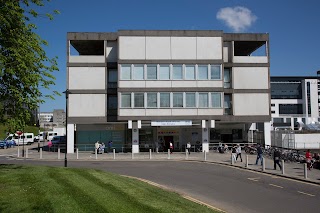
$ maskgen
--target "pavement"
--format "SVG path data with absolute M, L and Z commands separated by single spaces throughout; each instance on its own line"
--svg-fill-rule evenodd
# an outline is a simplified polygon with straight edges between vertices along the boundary
M 311 169 L 310 171 L 305 169 L 305 164 L 297 163 L 284 163 L 284 172 L 277 165 L 277 170 L 274 170 L 273 165 L 273 160 L 269 158 L 264 158 L 265 162 L 265 168 L 261 167 L 260 160 L 258 165 L 255 164 L 256 160 L 256 155 L 248 155 L 243 152 L 242 155 L 243 160 L 241 163 L 240 159 L 232 164 L 231 159 L 231 152 L 222 154 L 214 151 L 205 154 L 200 152 L 193 152 L 189 155 L 183 152 L 175 152 L 169 155 L 167 152 L 162 152 L 158 153 L 154 152 L 141 152 L 137 154 L 127 153 L 110 153 L 96 154 L 88 151 L 86 152 L 82 152 L 70 154 L 67 154 L 67 161 L 192 161 L 209 162 L 226 165 L 243 169 L 269 174 L 316 184 L 320 184 L 320 169 Z M 25 158 L 22 157 L 22 147 L 11 148 L 4 150 L 0 150 L 0 156 L 6 156 L 10 159 L 15 159 L 20 160 L 24 159 L 46 161 L 64 161 L 65 155 L 62 151 L 58 152 L 58 150 L 52 151 L 42 151 L 42 155 L 37 149 L 37 143 L 30 146 L 25 146 Z M 248 159 L 248 163 L 246 163 L 246 159 Z M 47 146 L 43 148 L 46 150 Z M 18 154 L 18 148 L 19 150 L 19 157 Z

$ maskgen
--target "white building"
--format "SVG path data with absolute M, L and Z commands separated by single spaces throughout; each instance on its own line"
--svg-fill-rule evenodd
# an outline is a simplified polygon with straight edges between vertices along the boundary
M 270 128 L 271 115 L 270 111 L 269 34 L 249 34 L 227 33 L 220 31 L 151 31 L 123 30 L 118 32 L 100 33 L 68 33 L 67 38 L 68 51 L 67 72 L 68 106 L 67 117 L 68 129 L 68 153 L 73 152 L 75 145 L 80 148 L 93 144 L 97 140 L 104 142 L 113 141 L 113 147 L 120 151 L 124 148 L 136 153 L 145 148 L 153 148 L 157 145 L 161 149 L 167 150 L 169 142 L 173 142 L 175 150 L 184 150 L 185 144 L 189 141 L 203 151 L 209 151 L 209 143 L 216 143 L 222 140 L 225 143 L 247 142 L 247 133 L 252 123 L 259 122 L 267 122 L 266 128 Z

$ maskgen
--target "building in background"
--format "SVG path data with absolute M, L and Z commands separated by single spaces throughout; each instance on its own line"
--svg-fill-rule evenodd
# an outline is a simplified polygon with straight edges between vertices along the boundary
M 248 142 L 247 131 L 252 127 L 252 123 L 260 122 L 264 123 L 267 130 L 271 129 L 270 123 L 271 117 L 270 108 L 269 35 L 252 33 L 225 33 L 221 31 L 186 31 L 182 30 L 172 31 L 150 31 L 122 30 L 117 32 L 95 33 L 67 33 L 67 62 L 68 116 L 67 120 L 68 140 L 68 152 L 73 153 L 75 143 L 79 148 L 94 144 L 98 140 L 102 142 L 113 141 L 113 145 L 118 151 L 124 148 L 136 153 L 142 150 L 157 147 L 167 151 L 169 142 L 173 142 L 175 150 L 183 151 L 187 142 L 201 151 L 209 152 L 209 144 L 221 142 L 230 143 Z M 270 134 L 265 137 L 266 143 L 270 143 Z
M 65 125 L 65 116 L 66 118 L 65 111 L 62 109 L 54 109 L 54 111 L 52 112 L 40 112 L 38 116 L 40 119 L 39 121 L 40 127 L 45 129 L 46 130 L 51 130 L 55 127 L 64 127 Z

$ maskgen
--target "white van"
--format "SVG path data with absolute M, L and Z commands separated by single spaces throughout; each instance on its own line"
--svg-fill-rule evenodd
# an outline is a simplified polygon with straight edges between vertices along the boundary
M 39 137 L 40 141 L 44 141 L 44 135 L 45 137 L 48 141 L 51 141 L 52 140 L 54 136 L 58 136 L 58 132 L 52 131 L 48 131 L 44 132 L 40 132 L 40 133 Z
M 16 145 L 25 144 L 29 145 L 33 143 L 34 141 L 34 133 L 23 133 L 23 134 L 19 136 L 18 134 L 9 134 L 5 140 L 13 140 L 15 141 Z

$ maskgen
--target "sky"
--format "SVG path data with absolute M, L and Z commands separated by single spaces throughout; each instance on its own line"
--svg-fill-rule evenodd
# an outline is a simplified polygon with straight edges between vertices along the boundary
M 52 86 L 49 90 L 44 90 L 43 94 L 48 94 L 55 90 L 60 92 L 63 96 L 58 96 L 53 100 L 45 99 L 40 108 L 40 112 L 49 112 L 55 109 L 65 109 L 65 97 L 62 93 L 66 88 L 66 42 L 67 32 L 116 32 L 120 30 L 222 30 L 226 33 L 269 33 L 270 43 L 270 76 L 315 76 L 320 67 L 320 15 L 319 11 L 320 1 L 316 0 L 291 0 L 271 1 L 249 0 L 143 0 L 52 0 L 38 11 L 45 13 L 56 9 L 61 12 L 51 21 L 41 18 L 34 20 L 38 28 L 36 32 L 50 44 L 45 49 L 49 57 L 57 56 L 59 72 L 54 73 L 56 85 Z

